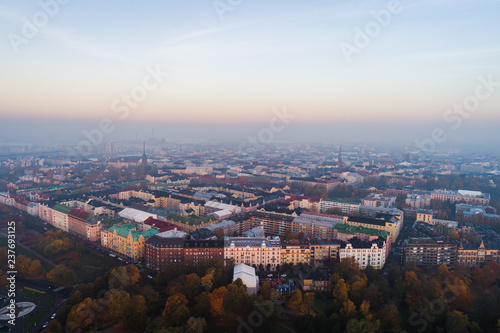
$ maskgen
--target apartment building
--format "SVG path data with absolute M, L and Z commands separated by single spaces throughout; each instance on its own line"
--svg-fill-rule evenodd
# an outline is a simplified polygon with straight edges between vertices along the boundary
M 453 266 L 457 259 L 457 243 L 452 242 L 443 238 L 437 239 L 429 237 L 423 238 L 410 238 L 407 243 L 404 244 L 403 251 L 403 259 L 406 264 L 413 264 L 417 266 L 438 266 L 442 264 Z
M 452 203 L 458 202 L 462 202 L 471 205 L 475 205 L 484 206 L 489 205 L 490 200 L 490 196 L 489 194 L 478 191 L 460 190 L 456 191 L 444 190 L 434 190 L 431 194 L 431 198 L 437 200 L 445 201 L 449 201 Z
M 311 252 L 309 243 L 300 241 L 300 240 L 295 239 L 288 241 L 283 241 L 281 245 L 281 263 L 283 264 L 287 263 L 296 264 L 301 263 L 306 264 L 310 264 L 311 258 Z
M 337 209 L 341 211 L 345 215 L 359 215 L 359 211 L 360 203 L 355 201 L 343 201 L 339 200 L 321 199 L 320 204 L 320 213 L 326 213 L 330 209 Z
M 338 240 L 328 239 L 315 239 L 310 241 L 311 261 L 311 265 L 315 267 L 323 267 L 330 263 L 337 262 L 339 259 L 339 255 L 340 243 Z
M 148 239 L 159 232 L 157 228 L 153 227 L 145 232 L 139 232 L 133 224 L 125 224 L 123 225 L 114 225 L 107 230 L 101 230 L 101 245 L 121 254 L 126 257 L 131 259 L 135 262 L 141 260 L 144 256 L 144 242 Z
M 364 269 L 369 265 L 376 269 L 380 269 L 384 266 L 386 258 L 386 242 L 381 236 L 377 240 L 369 241 L 363 241 L 356 238 L 353 238 L 346 242 L 341 241 L 339 252 L 339 256 L 340 260 L 351 257 L 354 258 L 361 268 Z
M 252 238 L 240 237 L 231 237 L 224 240 L 224 256 L 225 262 L 233 259 L 235 264 L 241 264 L 241 263 L 259 268 L 261 264 L 265 268 L 269 267 L 273 271 L 277 269 L 281 261 L 281 242 L 279 237 L 271 237 L 267 238 L 263 237 Z

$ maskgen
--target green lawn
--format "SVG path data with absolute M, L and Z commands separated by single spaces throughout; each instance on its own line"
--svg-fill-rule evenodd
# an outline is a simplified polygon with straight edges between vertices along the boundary
M 91 277 L 96 277 L 104 274 L 106 270 L 105 268 L 99 269 L 90 268 L 82 267 L 74 267 L 76 268 L 72 268 L 77 276 L 78 280 L 83 280 L 87 279 Z
M 19 295 L 21 296 L 32 300 L 37 298 L 44 294 L 45 293 L 41 293 L 30 290 L 23 288 L 19 290 Z
M 47 310 L 40 310 L 36 311 L 36 309 L 29 317 L 24 324 L 24 332 L 30 332 L 35 325 L 35 323 L 39 322 L 48 312 Z M 43 326 L 43 323 L 38 324 Z
M 100 255 L 94 254 L 87 254 L 83 256 L 82 256 L 80 260 L 82 266 L 90 266 L 108 268 L 112 266 L 116 266 L 116 261 L 107 256 Z
M 40 300 L 40 306 L 45 307 L 52 307 L 54 305 L 55 301 L 53 297 L 49 295 L 50 296 L 45 297 Z

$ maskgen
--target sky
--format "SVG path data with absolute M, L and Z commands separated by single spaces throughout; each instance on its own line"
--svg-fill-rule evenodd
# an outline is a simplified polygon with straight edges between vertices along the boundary
M 156 136 L 172 140 L 238 140 L 270 127 L 277 110 L 286 110 L 291 116 L 282 129 L 273 133 L 273 140 L 393 140 L 397 137 L 411 142 L 432 138 L 433 129 L 440 128 L 453 140 L 500 139 L 494 128 L 500 118 L 500 61 L 500 0 L 462 0 L 380 1 L 376 0 L 300 1 L 223 0 L 207 1 L 154 1 L 144 2 L 125 0 L 95 1 L 45 0 L 33 1 L 3 0 L 0 4 L 0 136 L 25 135 L 57 135 L 75 140 L 81 137 L 84 130 L 91 131 L 104 119 L 111 120 L 113 129 L 105 134 L 110 138 L 150 136 L 154 127 Z M 482 97 L 470 112 L 448 110 L 471 99 L 478 89 Z

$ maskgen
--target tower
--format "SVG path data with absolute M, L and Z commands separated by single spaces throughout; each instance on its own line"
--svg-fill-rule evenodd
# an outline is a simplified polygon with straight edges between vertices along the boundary
M 339 149 L 338 159 L 338 163 L 337 167 L 340 169 L 344 167 L 344 165 L 342 159 L 342 152 L 341 145 Z
M 142 162 L 142 166 L 144 169 L 147 165 L 147 157 L 145 151 L 145 139 L 143 142 L 143 149 Z

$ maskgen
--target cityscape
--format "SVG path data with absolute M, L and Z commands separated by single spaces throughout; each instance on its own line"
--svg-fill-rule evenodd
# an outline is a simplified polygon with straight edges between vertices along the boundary
M 19 2 L 10 0 L 0 3 L 1 58 L 0 143 L 0 332 L 47 333 L 80 332 L 213 333 L 246 332 L 309 333 L 500 332 L 500 154 L 499 133 L 500 83 L 498 35 L 499 1 L 319 1 L 314 3 L 219 0 L 186 4 L 172 1 L 146 3 L 49 0 Z

